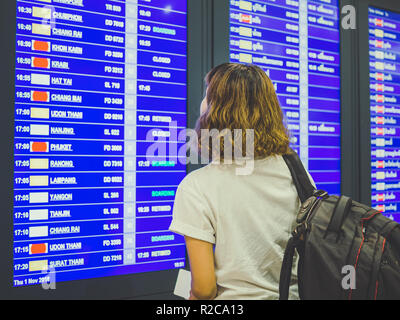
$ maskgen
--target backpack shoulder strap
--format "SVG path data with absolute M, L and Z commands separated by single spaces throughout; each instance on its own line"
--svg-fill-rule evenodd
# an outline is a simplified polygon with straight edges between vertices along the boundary
M 289 169 L 299 197 L 302 203 L 303 203 L 315 193 L 315 189 L 309 178 L 308 174 L 303 165 L 298 155 L 295 151 L 291 150 L 289 154 L 283 156 L 283 160 L 284 159 Z
M 293 262 L 295 251 L 297 244 L 297 240 L 292 236 L 289 240 L 285 250 L 284 255 L 283 261 L 280 274 L 279 287 L 279 300 L 288 300 L 289 296 L 289 291 L 292 273 Z
M 291 174 L 294 183 L 299 197 L 302 203 L 303 203 L 315 193 L 315 189 L 309 178 L 308 174 L 303 165 L 299 157 L 295 151 L 291 150 L 289 154 L 282 156 L 287 165 Z M 289 240 L 285 250 L 280 276 L 279 287 L 279 300 L 288 300 L 290 283 L 291 279 L 293 262 L 295 251 L 297 247 L 299 239 L 293 235 Z

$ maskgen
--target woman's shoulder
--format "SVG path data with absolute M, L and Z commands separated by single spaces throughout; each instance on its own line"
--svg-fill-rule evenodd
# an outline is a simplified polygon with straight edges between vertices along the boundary
M 195 182 L 204 182 L 208 183 L 221 177 L 227 178 L 227 176 L 238 175 L 250 175 L 257 174 L 260 168 L 268 168 L 273 170 L 282 168 L 282 166 L 286 166 L 282 156 L 275 155 L 266 158 L 254 160 L 247 160 L 240 162 L 235 162 L 227 164 L 215 162 L 212 162 L 203 167 L 192 171 L 186 175 L 182 182 L 184 184 L 191 184 Z M 242 170 L 246 168 L 250 170 Z
M 210 164 L 203 167 L 194 170 L 188 173 L 178 186 L 180 187 L 178 188 L 187 190 L 196 189 L 200 186 L 207 182 L 210 183 L 210 179 L 212 176 L 212 172 L 217 168 L 211 168 Z
M 196 193 L 205 195 L 213 192 L 217 189 L 224 184 L 231 183 L 232 178 L 235 174 L 235 168 L 230 165 L 227 165 L 211 163 L 205 166 L 198 169 L 192 171 L 186 175 L 179 185 L 178 189 L 186 191 L 192 191 Z

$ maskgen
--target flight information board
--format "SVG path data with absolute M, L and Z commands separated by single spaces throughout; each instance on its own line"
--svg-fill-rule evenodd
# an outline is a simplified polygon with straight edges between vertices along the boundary
M 15 96 L 14 252 L 14 286 L 33 285 L 49 281 L 51 273 L 56 282 L 179 268 L 185 265 L 184 238 L 168 231 L 172 216 L 173 202 L 177 186 L 186 174 L 186 166 L 177 160 L 176 148 L 186 143 L 169 137 L 170 128 L 186 128 L 187 82 L 187 2 L 183 0 L 17 0 Z M 165 155 L 155 153 L 149 158 L 147 151 L 159 138 L 160 145 L 172 146 Z
M 371 129 L 371 180 L 372 206 L 395 221 L 400 222 L 400 103 L 400 14 L 369 6 L 369 37 L 370 67 L 370 93 Z
M 298 152 L 303 162 L 313 177 L 318 187 L 334 194 L 340 194 L 341 175 L 340 170 L 341 144 L 340 133 L 341 129 L 340 108 L 340 40 L 338 0 L 258 0 L 252 1 L 230 0 L 230 61 L 240 63 L 255 64 L 264 69 L 274 83 L 282 108 L 285 114 L 293 148 Z

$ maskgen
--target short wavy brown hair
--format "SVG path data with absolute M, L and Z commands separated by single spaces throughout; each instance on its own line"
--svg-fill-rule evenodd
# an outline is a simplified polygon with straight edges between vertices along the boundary
M 282 155 L 290 153 L 290 141 L 288 132 L 285 126 L 283 114 L 272 82 L 265 72 L 257 66 L 232 63 L 225 63 L 214 68 L 207 75 L 205 79 L 207 87 L 207 110 L 201 115 L 197 122 L 196 129 L 198 136 L 199 149 L 210 148 L 210 138 L 202 139 L 202 130 L 206 129 L 210 131 L 216 129 L 221 132 L 225 130 L 232 132 L 236 129 L 241 129 L 243 143 L 239 154 L 243 154 L 246 130 L 254 130 L 254 152 L 251 156 L 255 159 L 265 158 L 274 155 Z M 217 157 L 224 160 L 224 143 L 221 136 L 220 146 Z

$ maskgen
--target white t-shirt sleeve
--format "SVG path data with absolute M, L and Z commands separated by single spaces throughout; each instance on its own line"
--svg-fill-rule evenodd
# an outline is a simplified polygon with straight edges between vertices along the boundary
M 177 191 L 173 209 L 173 219 L 169 229 L 170 231 L 196 239 L 215 244 L 215 220 L 211 209 L 203 196 L 199 195 L 193 190 L 180 186 Z

